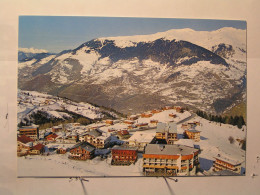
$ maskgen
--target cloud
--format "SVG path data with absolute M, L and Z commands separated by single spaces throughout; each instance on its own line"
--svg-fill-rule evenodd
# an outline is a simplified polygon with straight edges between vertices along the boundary
M 39 49 L 29 48 L 19 48 L 19 51 L 27 53 L 48 53 L 48 51 L 43 49 Z

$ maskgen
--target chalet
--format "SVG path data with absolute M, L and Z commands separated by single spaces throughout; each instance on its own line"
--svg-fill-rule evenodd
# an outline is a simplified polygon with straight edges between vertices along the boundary
M 128 139 L 130 136 L 129 132 L 126 130 L 119 130 L 118 132 L 117 130 L 117 135 L 118 135 L 120 139 Z
M 128 117 L 128 120 L 137 120 L 139 117 L 136 115 L 132 115 Z
M 29 152 L 30 155 L 36 155 L 43 154 L 45 151 L 45 145 L 39 143 L 39 144 L 36 145 L 32 147 L 32 148 Z
M 70 150 L 69 159 L 79 160 L 83 160 L 92 159 L 94 156 L 95 148 L 88 143 L 84 141 L 85 142 L 80 142 L 72 147 Z
M 137 126 L 135 125 L 128 125 L 127 128 L 128 130 L 132 130 L 137 128 Z
M 59 136 L 54 133 L 53 134 L 49 134 L 49 135 L 45 137 L 46 141 L 51 142 L 55 142 L 57 137 Z
M 125 145 L 121 145 L 123 146 L 115 146 L 111 149 L 112 157 L 111 165 L 130 165 L 135 163 L 137 159 L 137 148 L 135 147 L 129 147 Z
M 61 125 L 59 126 L 53 126 L 52 128 L 52 132 L 55 133 L 61 131 L 63 129 Z
M 153 113 L 153 114 L 162 112 L 162 110 L 156 109 L 152 110 L 151 113 Z
M 33 142 L 34 140 L 29 137 L 25 136 L 26 135 L 22 135 L 18 137 L 17 140 L 17 154 L 18 156 L 22 156 L 27 155 L 28 151 L 32 148 L 33 144 Z
M 148 123 L 139 123 L 137 124 L 136 125 L 139 130 L 144 130 L 149 128 Z
M 39 130 L 38 126 L 24 126 L 20 128 L 19 129 L 19 134 L 22 135 L 27 135 L 25 136 L 29 137 L 34 140 L 38 140 L 39 138 Z
M 109 127 L 108 132 L 112 132 L 111 133 L 116 131 L 116 129 L 114 128 L 110 128 Z
M 109 132 L 109 134 L 105 134 L 101 131 L 97 129 L 95 129 L 93 130 L 85 133 L 80 136 L 80 141 L 85 141 L 94 146 L 97 148 L 104 148 L 108 147 L 109 143 L 111 139 L 111 136 Z
M 175 109 L 177 113 L 183 113 L 184 112 L 184 108 L 180 107 L 181 106 L 177 106 L 173 108 Z
M 175 114 L 171 113 L 170 112 L 169 117 L 176 118 L 178 116 Z
M 171 123 L 159 123 L 157 124 L 156 135 L 156 139 L 162 139 L 166 140 L 167 144 L 173 144 L 173 142 L 177 140 L 177 124 L 173 122 L 169 122 Z
M 63 141 L 60 143 L 76 144 L 74 143 L 78 142 L 79 137 L 77 133 L 73 132 L 71 133 L 66 134 L 66 136 L 61 136 L 61 138 L 56 138 L 57 140 L 60 139 Z
M 172 106 L 167 106 L 163 107 L 163 110 L 169 110 L 175 108 Z
M 142 113 L 141 116 L 141 118 L 149 118 L 153 116 L 153 113 L 147 112 L 146 113 Z
M 188 122 L 188 126 L 191 128 L 195 128 L 197 126 L 195 122 Z
M 131 125 L 135 123 L 134 121 L 130 120 L 125 120 L 124 123 L 127 124 Z
M 158 120 L 153 120 L 155 119 L 151 120 L 150 119 L 150 124 L 153 126 L 157 126 L 158 122 Z
M 105 121 L 106 125 L 113 125 L 114 124 L 113 120 L 109 120 L 109 119 Z
M 135 132 L 127 141 L 127 145 L 130 147 L 137 147 L 138 149 L 138 151 L 144 151 L 144 149 L 146 145 L 151 143 L 155 137 L 155 133 L 149 133 L 143 132 L 137 131 L 139 132 Z
M 187 130 L 191 128 L 191 126 L 186 123 L 183 123 L 181 127 L 183 130 Z
M 213 166 L 213 171 L 217 172 L 218 171 L 224 170 L 228 170 L 238 174 L 241 174 L 241 163 L 239 161 L 231 159 L 226 158 L 219 155 L 217 156 L 219 157 L 215 157 L 216 160 L 214 161 Z
M 194 140 L 195 142 L 199 142 L 200 140 L 200 131 L 198 131 L 194 129 L 188 129 L 190 130 L 185 130 L 184 133 L 184 135 L 190 139 Z
M 68 150 L 69 152 L 69 148 L 67 147 L 61 147 L 56 150 L 57 154 L 65 154 Z
M 145 149 L 143 156 L 143 171 L 145 176 L 191 176 L 195 175 L 199 167 L 199 150 L 191 147 L 179 145 L 166 145 L 152 144 L 148 144 Z

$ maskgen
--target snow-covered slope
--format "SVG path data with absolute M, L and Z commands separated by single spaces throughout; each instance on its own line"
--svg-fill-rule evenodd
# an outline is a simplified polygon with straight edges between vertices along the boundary
M 18 101 L 17 122 L 20 123 L 21 121 L 24 123 L 29 120 L 31 120 L 31 115 L 37 113 L 38 111 L 46 113 L 48 118 L 53 118 L 65 120 L 70 119 L 74 116 L 71 113 L 77 114 L 90 119 L 100 119 L 106 116 L 106 113 L 111 115 L 115 117 L 119 117 L 115 113 L 96 107 L 90 104 L 81 102 L 82 103 L 77 103 L 70 100 L 65 99 L 33 91 L 26 91 L 18 90 Z

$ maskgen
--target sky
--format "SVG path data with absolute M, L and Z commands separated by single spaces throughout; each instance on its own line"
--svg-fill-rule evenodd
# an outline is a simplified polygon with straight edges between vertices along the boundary
M 109 17 L 87 17 L 65 16 L 19 16 L 19 48 L 26 48 L 43 49 L 50 52 L 57 53 L 69 49 L 74 49 L 83 43 L 84 43 L 93 39 L 102 37 L 140 35 L 153 34 L 159 32 L 163 32 L 172 29 L 176 29 L 189 28 L 200 31 L 212 31 L 224 27 L 232 27 L 240 29 L 246 29 L 246 21 L 216 20 L 183 19 L 161 18 L 131 18 Z

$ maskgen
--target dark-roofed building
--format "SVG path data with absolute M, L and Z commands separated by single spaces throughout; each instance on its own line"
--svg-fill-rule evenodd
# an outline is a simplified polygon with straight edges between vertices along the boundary
M 84 141 L 85 142 L 81 142 L 73 146 L 70 150 L 69 158 L 71 159 L 78 160 L 83 160 L 92 159 L 94 156 L 95 147 L 91 146 L 88 142 Z
M 143 169 L 144 175 L 149 176 L 190 176 L 195 175 L 199 166 L 199 161 L 198 157 L 199 153 L 199 150 L 191 147 L 180 145 L 166 145 L 152 144 L 148 144 L 145 149 L 143 156 Z
M 32 148 L 29 152 L 29 154 L 33 155 L 37 155 L 42 154 L 45 152 L 45 145 L 39 143 L 39 144 L 36 145 L 32 147 Z
M 177 124 L 173 122 L 169 122 L 171 123 L 159 123 L 157 124 L 156 135 L 156 139 L 162 139 L 166 140 L 167 144 L 173 144 L 177 139 Z
M 129 165 L 135 163 L 137 159 L 137 147 L 130 147 L 126 145 L 121 145 L 123 146 L 114 146 L 111 151 L 112 154 L 112 158 L 111 165 Z
M 117 135 L 118 135 L 120 139 L 128 139 L 130 136 L 129 132 L 127 131 L 129 130 L 119 130 L 118 132 L 117 130 Z

